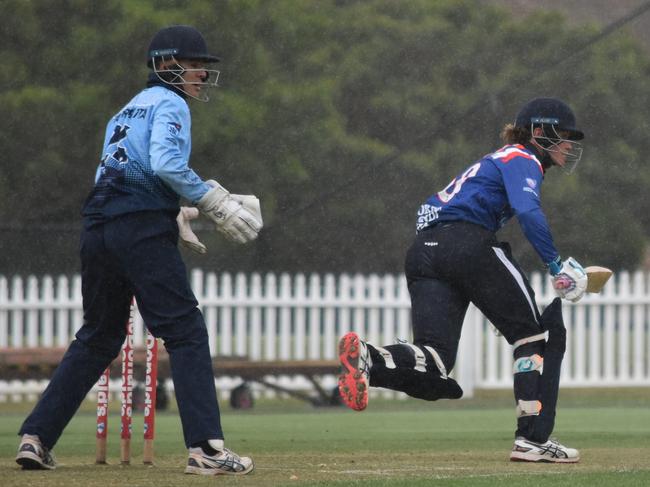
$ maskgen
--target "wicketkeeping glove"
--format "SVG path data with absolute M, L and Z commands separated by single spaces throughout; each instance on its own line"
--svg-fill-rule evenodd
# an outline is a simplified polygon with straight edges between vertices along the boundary
M 588 278 L 584 269 L 574 258 L 570 257 L 561 263 L 562 264 L 558 272 L 553 277 L 553 286 L 557 295 L 562 298 L 575 302 L 579 301 L 585 293 L 587 288 Z
M 206 216 L 216 223 L 216 228 L 233 241 L 240 243 L 244 243 L 254 240 L 257 236 L 263 225 L 260 208 L 259 201 L 254 195 L 233 195 L 215 181 L 209 180 L 205 182 L 213 187 L 197 203 L 198 209 Z
M 199 210 L 197 208 L 189 207 L 181 207 L 177 217 L 177 222 L 179 230 L 179 235 L 180 243 L 187 248 L 199 254 L 204 254 L 208 251 L 204 244 L 200 242 L 198 238 L 192 230 L 189 222 L 194 219 L 198 218 L 199 214 Z
M 242 205 L 259 223 L 261 228 L 263 224 L 259 199 L 253 195 L 247 195 L 231 194 L 231 196 L 234 200 L 239 201 Z

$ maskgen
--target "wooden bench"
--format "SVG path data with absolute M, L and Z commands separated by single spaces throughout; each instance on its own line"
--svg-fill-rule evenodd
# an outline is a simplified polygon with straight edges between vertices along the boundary
M 337 404 L 338 395 L 324 389 L 319 381 L 319 376 L 339 374 L 338 360 L 252 361 L 246 357 L 232 356 L 213 357 L 213 369 L 216 377 L 240 377 L 244 383 L 231 391 L 231 405 L 236 408 L 243 408 L 252 403 L 252 395 L 246 383 L 256 382 L 266 387 L 289 395 L 308 402 L 315 406 L 320 406 Z M 0 380 L 16 380 L 45 379 L 49 378 L 62 359 L 66 348 L 34 347 L 26 348 L 0 348 Z M 268 376 L 280 376 L 305 376 L 314 387 L 316 394 L 286 388 L 268 380 Z M 161 345 L 158 355 L 158 375 L 161 380 L 169 378 L 171 374 L 168 354 Z M 134 351 L 134 373 L 136 378 L 144 375 L 146 349 L 137 347 Z M 111 377 L 119 378 L 121 373 L 120 360 L 118 356 L 111 365 Z

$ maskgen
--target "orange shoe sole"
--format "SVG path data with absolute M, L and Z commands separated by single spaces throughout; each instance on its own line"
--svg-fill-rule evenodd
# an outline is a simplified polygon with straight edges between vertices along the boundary
M 360 347 L 360 340 L 358 335 L 353 332 L 349 332 L 340 339 L 339 344 L 339 356 L 341 371 L 338 381 L 338 385 L 339 393 L 344 403 L 350 408 L 357 411 L 362 411 L 368 406 L 368 385 L 367 377 L 359 371 Z

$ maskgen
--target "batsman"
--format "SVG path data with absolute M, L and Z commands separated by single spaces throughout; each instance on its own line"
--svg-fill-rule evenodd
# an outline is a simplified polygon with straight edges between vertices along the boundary
M 154 336 L 163 340 L 169 355 L 172 377 L 188 455 L 185 473 L 202 475 L 245 474 L 253 470 L 253 461 L 225 448 L 205 321 L 188 281 L 187 272 L 178 248 L 179 240 L 200 253 L 206 251 L 186 222 L 201 213 L 233 242 L 245 243 L 255 239 L 263 225 L 259 202 L 253 195 L 234 195 L 214 180 L 203 180 L 189 165 L 191 146 L 191 121 L 189 104 L 191 100 L 207 101 L 209 89 L 217 86 L 219 71 L 212 68 L 219 59 L 209 51 L 201 33 L 191 26 L 174 25 L 162 29 L 153 36 L 146 54 L 146 63 L 150 70 L 146 85 L 108 121 L 94 185 L 82 209 L 81 258 L 84 321 L 41 398 L 20 429 L 21 440 L 16 460 L 24 469 L 55 469 L 56 463 L 51 451 L 88 392 L 118 353 L 126 335 L 125 325 L 133 296 L 148 329 Z M 181 198 L 193 206 L 180 212 Z
M 420 206 L 417 217 L 416 236 L 406 255 L 405 272 L 412 305 L 413 343 L 402 342 L 382 347 L 365 342 L 355 333 L 347 333 L 339 342 L 341 370 L 338 387 L 343 400 L 351 409 L 364 410 L 368 403 L 368 386 L 381 387 L 404 392 L 413 397 L 432 401 L 444 398 L 457 399 L 462 396 L 461 387 L 449 375 L 454 366 L 464 318 L 470 302 L 481 311 L 514 348 L 513 380 L 517 425 L 510 459 L 514 461 L 576 463 L 580 452 L 549 438 L 554 426 L 561 364 L 564 355 L 566 332 L 562 317 L 561 298 L 574 302 L 580 300 L 587 288 L 587 276 L 582 266 L 573 258 L 562 259 L 555 245 L 540 201 L 541 187 L 546 171 L 555 166 L 572 173 L 581 158 L 583 133 L 577 128 L 575 115 L 567 104 L 557 98 L 535 98 L 526 103 L 517 114 L 514 123 L 505 125 L 501 134 L 504 146 L 478 160 Z M 524 234 L 550 273 L 557 297 L 540 315 L 532 288 L 512 254 L 509 244 L 497 240 L 496 233 L 511 217 L 516 217 Z

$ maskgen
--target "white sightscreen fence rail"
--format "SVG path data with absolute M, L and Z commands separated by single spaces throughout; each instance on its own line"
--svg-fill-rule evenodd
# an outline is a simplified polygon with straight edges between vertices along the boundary
M 338 337 L 351 330 L 356 331 L 372 343 L 383 345 L 394 343 L 396 338 L 410 339 L 410 302 L 404 275 L 217 274 L 194 270 L 191 274 L 191 282 L 207 324 L 212 355 L 218 357 L 245 357 L 254 361 L 335 360 Z M 564 303 L 563 310 L 567 333 L 567 351 L 563 366 L 562 387 L 650 386 L 650 334 L 649 325 L 650 287 L 648 274 L 621 272 L 614 276 L 600 295 L 588 295 L 576 304 Z M 82 323 L 80 276 L 0 277 L 0 348 L 66 347 Z M 510 346 L 472 305 L 466 316 L 454 375 L 469 397 L 476 388 L 510 388 L 512 383 L 512 352 Z M 5 381 L 0 376 L 0 401 L 36 397 L 48 381 Z M 547 275 L 537 273 L 530 277 L 541 309 L 554 298 Z M 271 376 L 267 380 L 289 388 L 310 389 L 311 384 L 305 377 Z M 219 377 L 216 385 L 223 395 L 242 382 L 238 377 Z M 145 346 L 143 319 L 136 312 L 134 339 L 135 347 Z M 324 387 L 335 387 L 336 379 L 332 376 L 323 378 Z

